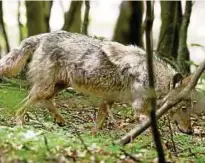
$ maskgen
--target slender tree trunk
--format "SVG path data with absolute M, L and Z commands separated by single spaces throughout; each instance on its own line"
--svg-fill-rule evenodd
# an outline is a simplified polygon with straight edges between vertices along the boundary
M 89 18 L 90 3 L 90 2 L 91 1 L 87 0 L 85 2 L 85 9 L 84 20 L 82 28 L 82 33 L 87 35 L 88 33 Z
M 28 36 L 37 35 L 35 34 L 43 33 L 47 31 L 47 25 L 45 19 L 45 13 L 44 1 L 26 1 L 27 17 Z
M 142 30 L 142 22 L 143 12 L 144 10 L 143 1 L 122 1 L 120 8 L 120 12 L 115 28 L 114 33 L 113 40 L 120 42 L 124 44 L 133 44 L 143 47 Z
M 142 20 L 144 8 L 143 6 L 143 2 L 141 1 L 130 1 L 130 6 L 131 4 L 132 11 L 130 19 L 130 42 L 131 44 L 135 44 L 141 47 L 143 47 L 142 34 Z
M 25 1 L 27 13 L 26 11 L 27 21 L 28 36 L 38 35 L 36 34 L 38 34 L 47 32 L 48 28 L 48 24 L 46 20 L 46 10 L 45 3 L 49 3 L 48 2 L 42 1 Z M 26 78 L 26 73 L 28 69 L 27 63 L 25 67 L 21 72 L 20 77 L 24 79 Z M 30 62 L 30 59 L 27 61 Z
M 82 25 L 81 15 L 82 1 L 71 1 L 71 3 L 69 11 L 65 13 L 65 22 L 63 27 L 63 31 L 64 30 L 71 32 L 75 32 L 80 33 L 81 31 L 81 23 Z
M 17 17 L 18 21 L 19 33 L 19 43 L 23 40 L 24 36 L 23 38 L 23 30 L 22 32 L 23 28 L 23 25 L 20 20 L 20 13 L 21 1 L 18 1 L 18 13 Z
M 161 17 L 162 23 L 161 27 L 159 40 L 158 44 L 157 51 L 159 55 L 169 57 L 167 58 L 172 58 L 176 59 L 177 57 L 177 52 L 179 41 L 179 31 L 181 23 L 182 13 L 181 5 L 181 1 L 162 1 L 160 2 L 161 6 Z
M 179 40 L 178 57 L 178 62 L 180 66 L 182 72 L 187 75 L 190 73 L 190 65 L 186 62 L 189 61 L 189 51 L 187 45 L 187 33 L 190 20 L 192 9 L 192 1 L 186 1 L 185 13 L 184 13 L 180 30 Z
M 152 132 L 153 134 L 154 140 L 158 154 L 158 158 L 160 163 L 164 163 L 165 162 L 164 153 L 161 142 L 160 135 L 159 131 L 158 131 L 156 115 L 156 100 L 155 85 L 154 81 L 153 62 L 153 53 L 152 34 L 153 16 L 154 18 L 153 10 L 153 6 L 151 1 L 147 1 L 146 4 L 147 9 L 146 20 L 146 39 L 147 57 L 147 63 L 149 80 L 149 84 L 150 92 L 153 91 L 153 96 L 150 96 L 149 101 L 151 109 L 150 115 L 151 119 Z
M 45 17 L 46 27 L 46 31 L 49 32 L 50 30 L 50 24 L 49 26 L 51 11 L 53 3 L 53 0 L 49 1 L 44 1 L 45 11 Z
M 8 39 L 6 31 L 5 26 L 3 19 L 3 9 L 2 2 L 4 1 L 0 1 L 0 22 L 1 28 L 3 35 L 6 47 L 6 52 L 9 52 L 10 50 Z

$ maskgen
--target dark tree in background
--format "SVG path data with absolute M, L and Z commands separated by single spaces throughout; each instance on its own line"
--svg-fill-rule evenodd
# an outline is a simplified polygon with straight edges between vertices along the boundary
M 63 31 L 64 30 L 71 32 L 75 32 L 80 33 L 81 31 L 82 20 L 81 19 L 81 13 L 82 3 L 84 2 L 80 1 L 71 1 L 70 7 L 68 12 L 66 12 L 64 18 L 65 16 L 65 22 L 63 27 Z
M 89 17 L 90 3 L 90 2 L 91 1 L 87 0 L 85 2 L 85 10 L 84 19 L 82 27 L 82 32 L 80 33 L 85 34 L 87 35 L 88 33 Z
M 169 62 L 173 64 L 177 69 L 177 71 L 179 71 L 185 75 L 188 75 L 190 72 L 190 65 L 188 64 L 189 58 L 189 53 L 187 45 L 187 32 L 189 24 L 192 8 L 192 1 L 186 1 L 186 6 L 184 16 L 182 13 L 182 8 L 181 1 L 162 1 L 160 2 L 161 6 L 161 17 L 162 23 L 160 31 L 160 35 L 157 49 L 157 53 L 159 56 L 167 58 Z
M 6 52 L 9 52 L 10 50 L 8 39 L 6 31 L 5 26 L 3 19 L 3 10 L 2 1 L 0 1 L 0 24 L 1 28 L 0 26 L 1 33 L 2 32 L 6 47 Z
M 163 56 L 176 58 L 177 57 L 177 53 L 179 41 L 179 32 L 182 19 L 182 10 L 181 1 L 162 1 L 160 2 L 161 6 L 161 16 L 162 24 L 161 26 L 159 39 L 158 46 L 157 50 L 159 55 L 163 55 Z
M 143 14 L 144 10 L 143 1 L 122 1 L 120 8 L 120 12 L 115 28 L 114 33 L 113 40 L 124 44 L 132 44 L 137 45 L 141 47 L 143 47 L 142 30 L 142 22 Z
M 28 36 L 30 36 L 45 32 L 47 32 L 47 24 L 45 20 L 46 20 L 46 14 L 45 1 L 27 1 L 25 2 L 26 4 L 27 16 L 27 20 Z
M 24 34 L 23 30 L 24 26 L 21 22 L 20 19 L 21 14 L 20 16 L 20 11 L 21 3 L 23 2 L 19 1 L 18 2 L 18 11 L 17 15 L 18 13 L 17 17 L 18 21 L 19 33 L 19 43 L 24 39 L 24 35 L 23 32 Z
M 45 13 L 45 17 L 47 32 L 51 31 L 50 30 L 50 26 L 49 23 L 50 19 L 51 11 L 53 3 L 53 1 L 52 0 L 50 1 L 44 1 Z
M 188 27 L 190 20 L 192 9 L 192 1 L 186 1 L 185 12 L 183 16 L 183 19 L 181 25 L 179 39 L 178 57 L 177 59 L 180 66 L 180 68 L 183 73 L 183 74 L 188 75 L 190 72 L 190 66 L 185 62 L 190 60 L 188 47 L 187 46 L 187 35 Z

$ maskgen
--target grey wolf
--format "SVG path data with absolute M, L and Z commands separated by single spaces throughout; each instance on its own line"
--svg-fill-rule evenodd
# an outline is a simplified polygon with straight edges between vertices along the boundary
M 24 119 L 24 115 L 27 107 L 38 102 L 43 103 L 53 115 L 55 118 L 57 123 L 61 124 L 65 123 L 65 121 L 60 113 L 56 109 L 53 100 L 56 94 L 68 87 L 73 87 L 76 91 L 100 97 L 103 101 L 98 111 L 97 124 L 98 128 L 101 128 L 106 117 L 113 103 L 118 100 L 124 102 L 130 102 L 135 110 L 135 116 L 146 113 L 148 109 L 147 99 L 148 97 L 148 78 L 146 62 L 146 52 L 142 49 L 136 46 L 126 46 L 119 43 L 106 40 L 102 40 L 84 35 L 71 33 L 63 31 L 58 31 L 54 32 L 41 34 L 27 38 L 22 41 L 19 48 L 14 49 L 8 54 L 0 60 L 0 75 L 7 76 L 12 76 L 19 72 L 24 66 L 29 57 L 33 58 L 29 64 L 28 79 L 32 87 L 24 105 L 18 111 L 16 117 L 17 123 L 22 123 Z M 164 62 L 156 58 L 153 60 L 156 83 L 156 90 L 158 98 L 164 96 L 169 90 L 171 84 L 176 72 L 173 68 Z M 178 108 L 174 113 L 172 117 L 177 117 L 176 119 L 182 131 L 189 134 L 191 130 L 190 124 L 183 127 L 184 123 L 181 117 L 185 117 L 187 122 L 191 122 L 188 116 Z

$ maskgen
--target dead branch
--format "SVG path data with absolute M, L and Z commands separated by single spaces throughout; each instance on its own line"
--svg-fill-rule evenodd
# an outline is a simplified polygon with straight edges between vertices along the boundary
M 175 105 L 187 97 L 187 94 L 190 94 L 192 90 L 196 85 L 198 81 L 199 78 L 205 69 L 205 59 L 199 66 L 196 70 L 194 74 L 192 76 L 190 81 L 187 86 L 183 89 L 182 90 L 177 96 L 175 93 L 175 96 L 171 97 L 171 94 L 172 92 L 169 93 L 168 96 L 170 95 L 170 97 L 160 108 L 157 112 L 156 115 L 158 120 L 162 115 L 163 115 Z M 127 134 L 123 137 L 117 141 L 118 144 L 125 145 L 129 143 L 148 128 L 149 126 L 150 128 L 151 122 L 149 118 L 148 120 L 141 124 L 137 127 L 133 129 Z
M 158 155 L 159 162 L 161 163 L 165 162 L 164 153 L 161 142 L 159 130 L 158 132 L 158 129 L 156 115 L 156 97 L 155 86 L 154 80 L 153 63 L 153 55 L 152 38 L 152 34 L 153 16 L 153 6 L 151 1 L 147 1 L 146 4 L 147 9 L 146 18 L 146 40 L 147 58 L 147 65 L 149 81 L 149 88 L 154 91 L 154 94 L 155 96 L 151 96 L 149 99 L 150 107 L 151 107 L 150 116 L 151 120 L 152 132 Z
M 177 151 L 174 139 L 174 136 L 172 128 L 171 123 L 169 116 L 167 116 L 168 121 L 168 125 L 171 137 L 172 138 L 170 138 L 173 146 L 174 152 L 176 155 L 177 157 Z

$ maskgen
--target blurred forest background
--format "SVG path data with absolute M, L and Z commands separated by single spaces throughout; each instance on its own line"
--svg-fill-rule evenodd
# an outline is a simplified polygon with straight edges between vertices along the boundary
M 10 0 L 6 1 L 1 1 L 0 7 L 1 9 L 0 13 L 1 33 L 0 46 L 2 55 L 9 51 L 11 49 L 19 45 L 21 40 L 29 36 L 41 33 L 62 29 L 68 31 L 81 33 L 85 15 L 86 5 L 83 1 L 65 1 L 61 0 L 47 1 L 19 1 Z M 183 18 L 186 8 L 186 1 L 167 1 L 165 2 L 155 1 L 154 8 L 153 41 L 154 47 L 158 54 L 167 58 L 174 64 L 182 61 L 179 60 L 189 60 L 189 58 L 196 63 L 200 63 L 205 54 L 204 53 L 205 36 L 203 30 L 205 27 L 205 9 L 205 1 L 195 1 L 190 8 L 190 24 L 188 20 L 187 27 L 183 27 Z M 88 35 L 102 37 L 120 42 L 124 44 L 134 44 L 144 48 L 144 36 L 145 6 L 143 1 L 113 1 L 86 1 L 89 3 L 90 9 L 88 13 L 89 19 L 86 30 Z M 188 47 L 187 54 L 178 55 L 186 44 L 186 41 Z M 185 73 L 189 71 L 189 67 L 183 66 Z M 187 28 L 187 32 L 179 28 Z
M 130 105 L 118 103 L 115 103 L 113 113 L 118 120 L 119 128 L 115 129 L 112 123 L 109 122 L 109 116 L 104 129 L 97 135 L 93 134 L 91 129 L 95 124 L 96 113 L 101 100 L 97 98 L 77 93 L 70 88 L 62 92 L 56 98 L 56 105 L 62 113 L 66 120 L 69 124 L 63 127 L 60 127 L 53 123 L 53 118 L 46 109 L 35 106 L 33 111 L 28 113 L 25 117 L 26 123 L 23 127 L 19 127 L 13 124 L 12 119 L 20 102 L 25 98 L 28 92 L 28 83 L 21 78 L 24 77 L 24 69 L 22 74 L 16 78 L 2 80 L 0 86 L 0 163 L 9 162 L 58 162 L 62 163 L 75 162 L 126 162 L 130 163 L 139 162 L 157 162 L 156 148 L 151 137 L 148 132 L 145 132 L 135 139 L 132 143 L 125 147 L 120 147 L 113 143 L 117 139 L 126 133 L 136 125 L 133 119 L 133 111 Z M 4 0 L 0 2 L 0 58 L 5 55 L 12 49 L 17 47 L 23 39 L 33 35 L 58 30 L 62 30 L 84 34 L 102 39 L 104 38 L 126 44 L 134 44 L 146 50 L 145 36 L 146 24 L 146 1 L 97 0 L 93 1 L 80 1 L 62 0 L 44 1 Z M 155 54 L 170 64 L 185 75 L 189 75 L 205 57 L 205 1 L 160 1 L 156 0 L 154 3 L 154 21 L 152 30 L 153 38 L 153 45 Z M 201 117 L 191 117 L 195 135 L 192 136 L 179 133 L 177 127 L 173 127 L 168 117 L 160 119 L 159 126 L 168 162 L 204 162 L 205 158 L 205 135 L 204 131 L 205 121 L 205 114 L 201 114 L 204 109 L 205 86 L 201 81 L 201 90 L 202 103 L 196 106 Z M 204 73 L 201 79 L 205 79 Z

